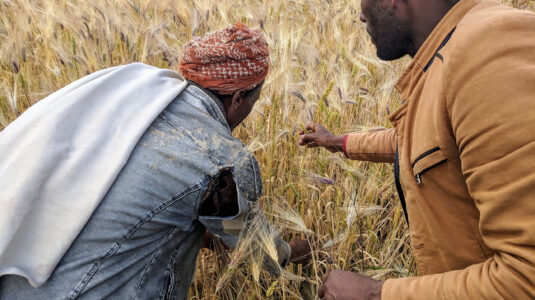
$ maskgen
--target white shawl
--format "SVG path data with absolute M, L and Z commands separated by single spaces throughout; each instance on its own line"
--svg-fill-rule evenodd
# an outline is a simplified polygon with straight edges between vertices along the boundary
M 128 159 L 135 146 L 147 128 L 175 97 L 180 94 L 187 84 L 176 72 L 136 63 L 102 70 L 79 79 L 35 104 L 0 133 L 0 275 L 13 274 L 24 276 L 35 286 L 40 286 L 46 281 L 105 195 Z

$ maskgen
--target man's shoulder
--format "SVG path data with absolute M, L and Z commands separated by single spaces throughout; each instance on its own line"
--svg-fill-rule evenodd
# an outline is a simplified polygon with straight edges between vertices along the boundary
M 483 1 L 469 11 L 456 27 L 455 32 L 452 38 L 452 45 L 458 45 L 462 44 L 468 46 L 479 43 L 491 42 L 492 43 L 506 43 L 512 40 L 508 33 L 518 31 L 532 31 L 535 27 L 535 13 L 528 11 L 518 9 L 494 2 L 488 1 Z
M 451 38 L 442 51 L 444 58 L 445 69 L 447 78 L 454 76 L 460 76 L 467 73 L 480 72 L 483 67 L 491 63 L 498 69 L 521 59 L 526 59 L 525 53 L 533 51 L 535 43 L 535 13 L 517 9 L 493 2 L 483 1 L 470 10 L 456 27 Z
M 161 117 L 165 119 L 163 126 L 167 126 L 173 137 L 182 149 L 188 149 L 184 151 L 194 152 L 200 161 L 210 161 L 217 168 L 233 167 L 249 161 L 251 156 L 247 146 L 243 144 L 240 140 L 234 137 L 222 117 L 218 115 L 218 107 L 215 105 L 208 105 L 206 97 L 194 93 L 190 94 L 186 89 L 182 94 L 177 97 L 165 110 Z

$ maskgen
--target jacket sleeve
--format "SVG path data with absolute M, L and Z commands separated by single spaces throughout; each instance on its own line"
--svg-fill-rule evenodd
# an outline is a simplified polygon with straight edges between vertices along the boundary
M 535 299 L 535 82 L 535 14 L 520 11 L 509 18 L 489 18 L 469 35 L 463 38 L 465 44 L 456 46 L 446 67 L 448 107 L 451 123 L 459 151 L 463 171 L 469 192 L 480 213 L 479 228 L 485 243 L 495 251 L 495 255 L 482 262 L 460 270 L 422 277 L 387 280 L 383 287 L 383 299 Z
M 394 129 L 386 129 L 382 130 L 358 133 L 348 135 L 346 139 L 344 149 L 347 157 L 354 160 L 358 160 L 376 162 L 382 162 L 393 163 L 395 158 L 396 142 L 397 137 Z

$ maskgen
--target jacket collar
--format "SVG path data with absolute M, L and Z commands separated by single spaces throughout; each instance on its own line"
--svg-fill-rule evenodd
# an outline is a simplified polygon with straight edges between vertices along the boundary
M 475 6 L 481 2 L 481 0 L 460 0 L 442 19 L 425 41 L 415 56 L 413 60 L 405 70 L 396 85 L 396 89 L 400 92 L 403 99 L 408 99 L 409 96 L 412 89 L 411 84 L 416 73 L 420 73 L 424 72 L 424 69 L 434 57 L 437 51 L 443 42 L 468 12 Z
M 204 88 L 192 81 L 188 81 L 188 87 L 191 87 L 188 92 L 195 94 L 198 99 L 202 100 L 208 111 L 213 117 L 227 127 L 231 131 L 230 125 L 228 124 L 226 111 L 222 102 L 218 97 L 208 90 Z

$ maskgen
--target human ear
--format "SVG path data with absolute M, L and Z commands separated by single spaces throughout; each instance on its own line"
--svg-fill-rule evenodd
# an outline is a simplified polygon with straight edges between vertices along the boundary
M 235 92 L 232 98 L 232 105 L 231 105 L 234 110 L 237 110 L 243 101 L 243 98 L 245 94 L 245 92 L 244 90 L 240 90 L 236 92 Z

